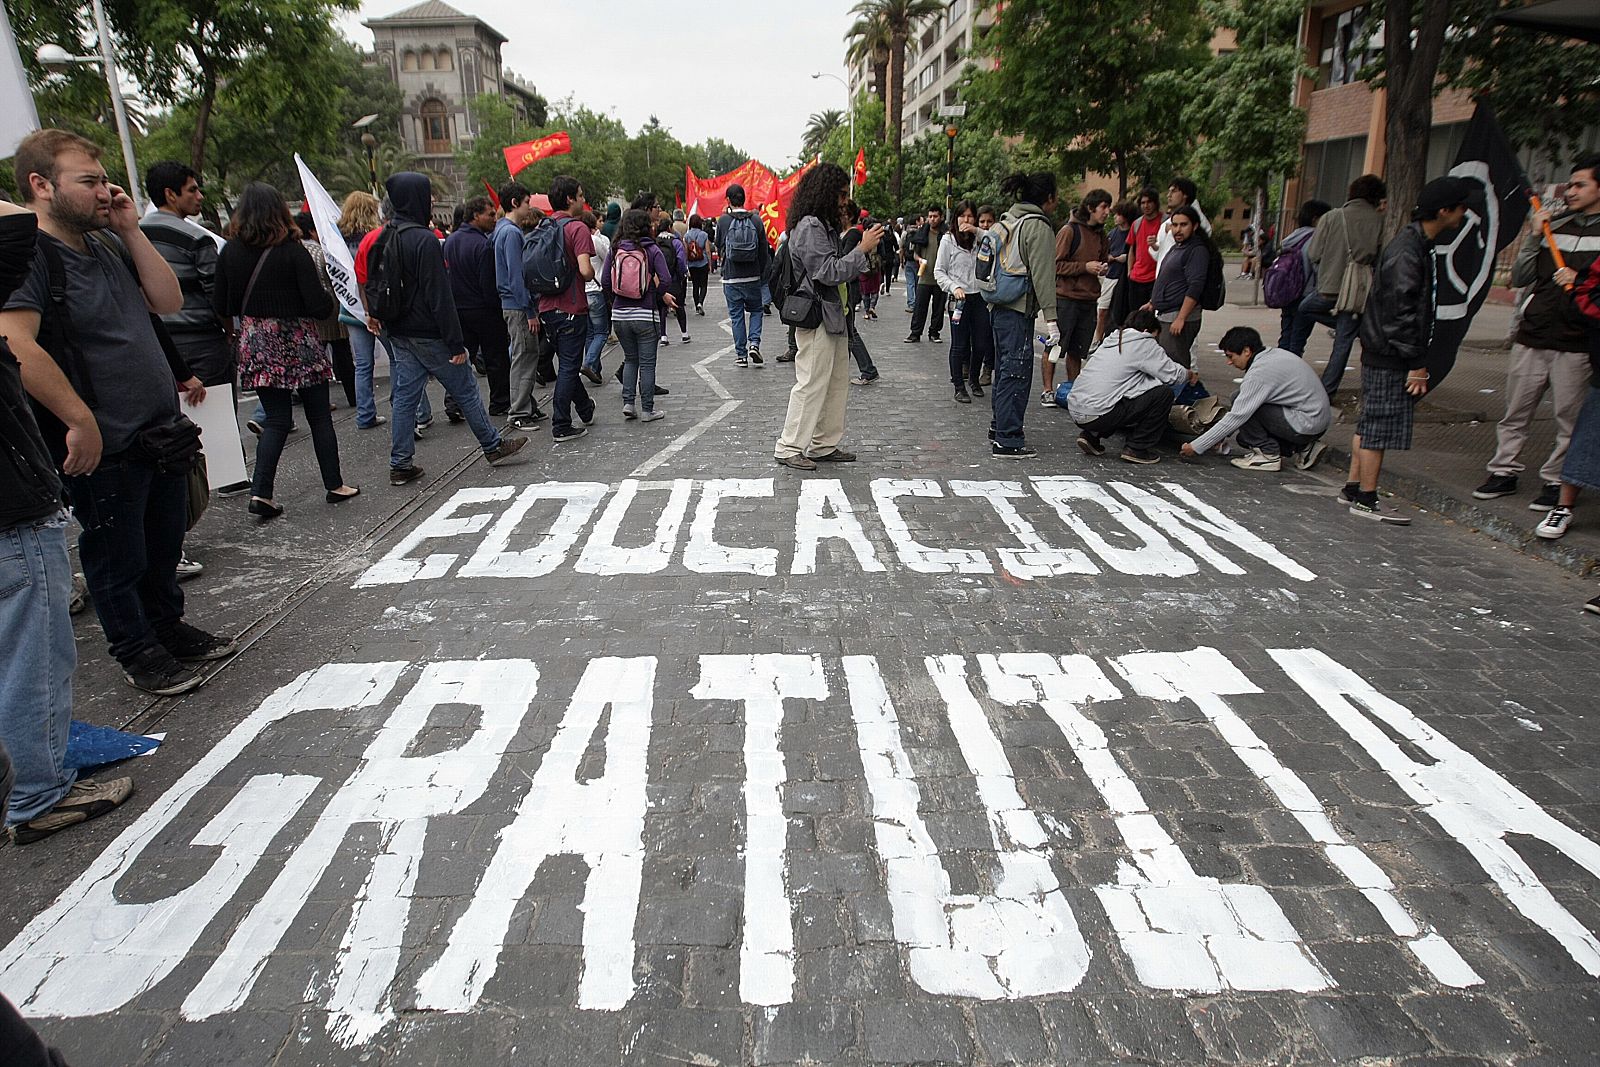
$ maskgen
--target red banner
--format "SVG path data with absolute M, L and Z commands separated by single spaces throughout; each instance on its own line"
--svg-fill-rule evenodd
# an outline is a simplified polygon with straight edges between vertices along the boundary
M 507 147 L 503 150 L 509 172 L 513 177 L 526 166 L 551 156 L 569 153 L 571 149 L 570 135 L 564 130 L 550 135 L 517 145 Z
M 859 150 L 854 166 L 854 181 L 855 185 L 860 186 L 865 185 L 868 178 L 868 171 L 866 163 L 864 146 Z
M 709 178 L 697 178 L 691 168 L 686 168 L 686 182 L 684 200 L 689 210 L 708 218 L 716 218 L 727 206 L 726 189 L 729 184 L 738 183 L 744 188 L 746 194 L 745 205 L 753 208 L 772 199 L 776 195 L 777 179 L 762 163 L 750 160 L 733 170 L 721 175 Z

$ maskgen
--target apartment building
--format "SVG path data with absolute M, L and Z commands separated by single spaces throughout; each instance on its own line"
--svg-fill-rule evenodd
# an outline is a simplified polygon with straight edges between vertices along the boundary
M 959 103 L 959 86 L 968 61 L 968 53 L 977 37 L 994 22 L 994 13 L 976 0 L 950 0 L 943 15 L 924 24 L 910 41 L 906 62 L 905 104 L 902 130 L 905 141 L 909 141 L 928 132 L 942 130 L 939 112 L 941 106 Z M 871 87 L 872 71 L 869 63 L 862 61 L 847 72 L 852 98 Z M 893 94 L 895 85 L 887 88 Z

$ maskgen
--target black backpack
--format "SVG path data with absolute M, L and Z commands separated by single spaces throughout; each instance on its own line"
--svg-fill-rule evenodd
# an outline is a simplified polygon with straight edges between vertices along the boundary
M 411 304 L 410 282 L 405 273 L 399 234 L 409 228 L 420 228 L 416 223 L 402 219 L 391 219 L 385 224 L 381 233 L 369 250 L 367 260 L 367 280 L 364 291 L 368 313 L 374 318 L 385 323 L 401 317 Z

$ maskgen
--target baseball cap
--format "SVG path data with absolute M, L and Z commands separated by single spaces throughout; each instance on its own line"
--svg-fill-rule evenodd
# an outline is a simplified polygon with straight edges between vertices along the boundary
M 1473 183 L 1467 179 L 1453 176 L 1445 176 L 1428 181 L 1419 194 L 1413 218 L 1424 219 L 1436 216 L 1439 211 L 1455 207 L 1468 202 L 1474 189 Z

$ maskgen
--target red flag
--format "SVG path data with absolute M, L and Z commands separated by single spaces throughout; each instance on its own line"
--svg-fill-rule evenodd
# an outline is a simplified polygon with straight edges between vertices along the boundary
M 498 211 L 501 207 L 501 201 L 496 191 L 486 179 L 481 182 L 485 188 L 489 198 Z
M 690 210 L 709 218 L 719 215 L 727 204 L 726 189 L 729 184 L 736 182 L 744 188 L 746 193 L 745 205 L 752 208 L 775 198 L 778 181 L 767 168 L 758 161 L 750 160 L 722 175 L 709 178 L 697 178 L 691 168 L 686 168 L 686 189 L 684 200 Z
M 864 146 L 859 149 L 854 166 L 854 183 L 858 186 L 864 185 L 868 177 Z
M 570 135 L 565 131 L 558 132 L 535 140 L 507 147 L 503 151 L 510 174 L 514 177 L 520 170 L 533 163 L 550 156 L 569 153 L 571 149 Z

